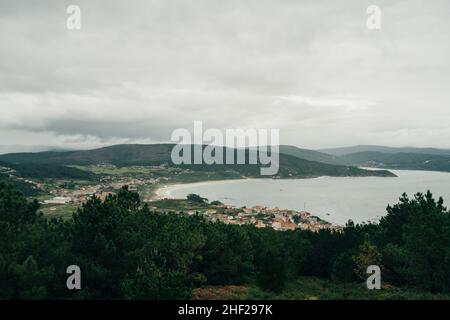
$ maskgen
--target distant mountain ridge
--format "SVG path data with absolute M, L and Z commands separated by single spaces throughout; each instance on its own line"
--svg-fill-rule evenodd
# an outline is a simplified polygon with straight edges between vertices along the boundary
M 348 162 L 344 159 L 340 157 L 322 152 L 313 150 L 305 149 L 289 145 L 281 145 L 279 148 L 280 153 L 289 155 L 306 160 L 320 162 L 329 164 L 340 165 L 348 165 Z
M 281 145 L 279 149 L 280 155 L 280 177 L 312 177 L 324 175 L 338 176 L 355 175 L 388 175 L 387 173 L 377 172 L 369 174 L 354 167 L 370 167 L 384 169 L 399 169 L 439 171 L 450 172 L 450 149 L 402 147 L 398 148 L 379 146 L 357 146 L 329 149 L 318 151 L 300 148 L 289 145 Z M 48 151 L 32 153 L 15 153 L 0 155 L 0 161 L 23 166 L 16 169 L 35 176 L 44 171 L 48 176 L 57 177 L 65 174 L 75 177 L 83 174 L 74 170 L 65 170 L 63 166 L 109 163 L 118 166 L 143 166 L 167 164 L 171 165 L 171 152 L 174 144 L 121 144 L 89 150 L 55 151 Z M 259 171 L 260 165 L 212 165 L 183 165 L 188 168 L 195 171 L 202 171 L 233 172 L 233 176 L 255 177 Z M 38 164 L 42 170 L 37 169 Z
M 321 149 L 320 151 L 337 157 L 343 160 L 346 164 L 355 166 L 381 168 L 390 169 L 413 170 L 424 170 L 450 172 L 450 149 L 427 148 L 407 147 L 391 147 L 367 145 L 360 145 L 356 146 L 327 149 Z
M 408 153 L 404 152 L 398 153 L 392 153 L 372 152 L 368 151 L 366 152 L 359 152 L 345 155 L 341 157 L 345 159 L 351 164 L 364 167 L 369 167 L 393 169 L 423 170 L 436 171 L 441 171 L 450 172 L 450 155 L 439 155 L 415 153 Z
M 340 157 L 341 156 L 355 153 L 366 152 L 396 153 L 424 154 L 435 155 L 450 155 L 450 149 L 429 148 L 409 147 L 390 147 L 374 145 L 355 145 L 357 146 L 342 147 L 334 148 L 320 149 L 317 151 L 324 153 Z
M 164 164 L 173 165 L 171 159 L 171 152 L 174 144 L 151 144 L 147 145 L 135 144 L 128 144 L 124 145 L 116 145 L 92 150 L 72 151 L 50 151 L 34 153 L 20 153 L 0 155 L 0 161 L 15 165 L 20 173 L 20 165 L 45 165 L 47 174 L 51 175 L 49 166 L 53 165 L 57 168 L 70 165 L 88 165 L 106 163 L 113 164 L 117 166 L 134 166 L 139 165 L 143 166 Z M 362 169 L 352 166 L 339 165 L 304 159 L 299 156 L 317 159 L 321 158 L 325 161 L 335 161 L 333 156 L 320 154 L 319 152 L 287 146 L 283 146 L 283 150 L 291 154 L 280 153 L 279 159 L 280 163 L 280 169 L 277 176 L 281 178 L 314 177 L 327 175 L 332 176 L 395 176 L 391 172 L 384 170 L 375 171 Z M 213 165 L 181 165 L 180 167 L 196 171 L 203 171 L 220 172 L 228 174 L 232 177 L 260 177 L 260 165 L 241 164 Z M 77 173 L 71 171 L 72 175 Z
M 16 153 L 0 155 L 0 160 L 7 162 L 19 164 L 28 163 L 42 164 L 75 165 L 86 165 L 102 163 L 109 163 L 121 166 L 132 165 L 158 165 L 171 160 L 170 155 L 173 144 L 152 144 L 148 145 L 140 144 L 121 144 L 89 150 L 63 151 L 48 151 L 32 153 Z
M 15 153 L 22 152 L 33 152 L 54 151 L 69 151 L 74 149 L 69 148 L 65 148 L 50 146 L 46 146 L 36 145 L 32 146 L 20 145 L 0 145 L 0 155 L 3 154 Z

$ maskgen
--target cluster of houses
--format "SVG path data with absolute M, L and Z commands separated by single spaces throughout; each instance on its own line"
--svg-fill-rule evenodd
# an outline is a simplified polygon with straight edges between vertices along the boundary
M 190 210 L 186 212 L 188 215 L 199 214 L 203 214 L 212 221 L 220 221 L 227 224 L 244 225 L 253 225 L 259 228 L 264 228 L 269 227 L 281 231 L 295 230 L 297 229 L 314 231 L 315 232 L 325 229 L 340 231 L 342 227 L 324 221 L 306 211 L 298 211 L 286 209 L 272 208 L 261 206 L 255 206 L 250 208 L 244 207 L 238 208 L 234 206 L 221 204 L 217 206 L 213 206 L 201 211 Z M 143 179 L 128 177 L 123 177 L 103 176 L 98 184 L 94 185 L 78 186 L 76 189 L 60 187 L 54 187 L 50 190 L 46 190 L 54 197 L 41 203 L 49 205 L 82 204 L 94 195 L 102 200 L 114 193 L 123 186 L 127 185 L 130 191 L 138 191 L 141 186 L 152 185 L 158 184 L 162 178 L 155 178 Z M 36 182 L 16 176 L 14 170 L 6 167 L 0 167 L 0 172 L 7 174 L 11 177 L 34 185 L 39 189 L 45 189 L 42 183 Z
M 308 213 L 310 212 L 275 208 L 270 208 L 263 206 L 256 206 L 249 208 L 244 207 L 239 208 L 229 205 L 221 205 L 216 208 L 209 208 L 202 212 L 191 210 L 187 212 L 188 215 L 203 214 L 212 221 L 220 221 L 227 224 L 244 225 L 253 225 L 259 228 L 264 228 L 269 227 L 279 231 L 284 231 L 300 229 L 303 230 L 309 230 L 315 232 L 326 229 L 337 231 L 343 230 L 341 226 L 334 225 Z
M 151 184 L 155 184 L 160 181 L 157 179 L 139 179 L 133 178 L 129 179 L 123 178 L 118 179 L 113 179 L 110 181 L 102 181 L 102 184 L 81 186 L 75 189 L 63 188 L 54 188 L 48 191 L 49 193 L 55 196 L 51 199 L 43 201 L 43 204 L 53 205 L 74 203 L 72 204 L 82 204 L 94 195 L 104 201 L 108 195 L 116 194 L 113 190 L 117 190 L 126 185 L 130 191 L 138 191 L 139 187 Z

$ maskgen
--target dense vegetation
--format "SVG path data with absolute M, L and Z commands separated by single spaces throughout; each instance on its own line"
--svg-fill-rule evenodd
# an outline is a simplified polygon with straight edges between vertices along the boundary
M 0 183 L 5 183 L 13 185 L 15 189 L 19 191 L 26 196 L 36 196 L 42 194 L 43 192 L 32 185 L 23 181 L 19 181 L 14 179 L 11 179 L 8 174 L 2 173 L 0 173 Z
M 306 160 L 324 163 L 338 165 L 349 165 L 349 163 L 344 159 L 338 156 L 322 152 L 307 149 L 299 148 L 294 146 L 288 145 L 280 145 L 279 150 L 280 153 L 293 156 L 299 158 Z
M 436 201 L 429 192 L 415 195 L 412 200 L 403 194 L 399 203 L 387 209 L 388 213 L 378 224 L 356 225 L 349 223 L 342 234 L 325 231 L 317 233 L 303 231 L 283 232 L 246 226 L 237 226 L 206 222 L 202 217 L 152 212 L 140 200 L 137 194 L 124 189 L 117 196 L 110 196 L 103 202 L 94 197 L 86 203 L 67 221 L 45 218 L 39 214 L 38 202 L 30 202 L 10 186 L 0 182 L 0 298 L 32 299 L 59 298 L 86 298 L 154 299 L 191 298 L 192 289 L 211 285 L 252 284 L 268 292 L 279 292 L 303 276 L 312 276 L 331 282 L 337 287 L 360 282 L 365 279 L 364 269 L 371 264 L 379 264 L 382 269 L 382 281 L 398 287 L 434 292 L 450 293 L 450 214 L 444 206 L 442 199 Z M 75 264 L 82 269 L 82 290 L 72 292 L 66 288 L 66 267 Z
M 68 151 L 60 152 L 49 151 L 34 153 L 15 153 L 0 155 L 0 160 L 11 163 L 38 163 L 62 165 L 88 165 L 102 163 L 108 163 L 120 166 L 143 165 L 157 165 L 170 162 L 170 155 L 174 144 L 163 144 L 141 145 L 128 144 L 124 145 L 117 145 L 91 150 Z
M 61 179 L 84 180 L 88 181 L 96 179 L 96 175 L 91 172 L 89 172 L 75 168 L 61 165 L 43 164 L 35 164 L 31 163 L 19 164 L 14 164 L 2 163 L 9 168 L 16 170 L 18 176 L 23 177 L 34 179 Z

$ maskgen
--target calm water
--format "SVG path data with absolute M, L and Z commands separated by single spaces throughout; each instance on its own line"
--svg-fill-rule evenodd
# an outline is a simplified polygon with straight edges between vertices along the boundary
M 410 195 L 430 189 L 435 196 L 442 196 L 449 207 L 447 200 L 450 204 L 450 173 L 422 171 L 392 170 L 399 177 L 395 178 L 361 177 L 323 177 L 310 179 L 280 180 L 265 179 L 226 181 L 198 183 L 169 187 L 168 192 L 172 197 L 181 198 L 190 193 L 196 193 L 211 200 L 218 200 L 225 203 L 240 206 L 246 206 L 261 205 L 299 210 L 306 210 L 328 221 L 344 225 L 349 218 L 357 222 L 370 221 L 375 221 L 386 214 L 386 205 L 396 203 L 402 193 L 406 192 Z

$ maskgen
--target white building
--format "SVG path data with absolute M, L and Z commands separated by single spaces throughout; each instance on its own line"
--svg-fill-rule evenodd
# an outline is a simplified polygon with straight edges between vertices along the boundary
M 71 202 L 73 200 L 69 197 L 55 197 L 49 200 L 46 200 L 45 199 L 44 204 L 66 204 Z

